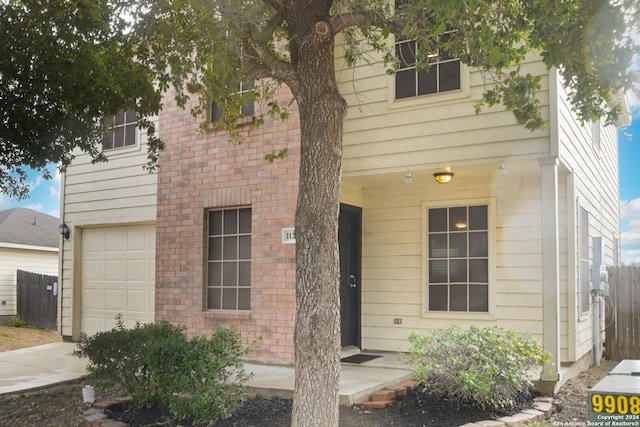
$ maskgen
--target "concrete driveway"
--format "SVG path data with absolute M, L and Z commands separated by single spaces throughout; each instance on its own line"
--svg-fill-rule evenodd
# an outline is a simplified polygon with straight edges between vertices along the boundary
M 81 378 L 86 375 L 86 359 L 80 359 L 72 354 L 77 347 L 75 343 L 59 342 L 39 346 L 4 352 L 0 353 L 0 394 L 4 394 L 19 391 L 38 388 L 58 383 Z

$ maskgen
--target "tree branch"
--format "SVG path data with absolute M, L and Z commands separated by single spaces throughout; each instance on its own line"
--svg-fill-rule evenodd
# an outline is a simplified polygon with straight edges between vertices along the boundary
M 362 27 L 389 28 L 392 33 L 400 32 L 402 26 L 394 20 L 381 15 L 368 12 L 353 12 L 349 13 L 343 13 L 332 16 L 330 20 L 331 29 L 333 34 L 337 34 L 349 28 Z
M 278 27 L 281 26 L 284 20 L 280 13 L 276 13 L 258 33 L 253 37 L 250 33 L 247 38 L 247 42 L 257 56 L 248 66 L 257 78 L 271 76 L 286 83 L 290 86 L 294 84 L 295 78 L 295 72 L 290 63 L 277 56 L 269 47 L 270 43 L 274 41 L 274 35 Z
M 281 0 L 263 0 L 265 4 L 266 4 L 273 8 L 276 12 L 280 12 L 284 6 L 283 1 Z

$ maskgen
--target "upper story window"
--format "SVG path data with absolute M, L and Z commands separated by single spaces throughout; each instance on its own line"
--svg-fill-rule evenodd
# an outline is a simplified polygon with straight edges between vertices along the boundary
M 253 89 L 253 81 L 248 82 L 244 82 L 240 83 L 240 85 L 236 87 L 236 92 L 232 92 L 244 95 L 243 104 L 240 111 L 243 117 L 252 117 L 254 114 L 254 102 L 253 98 L 249 95 L 251 90 Z M 211 107 L 211 121 L 215 121 L 221 119 L 224 113 L 224 107 L 219 106 L 216 102 L 212 102 Z
M 103 150 L 109 150 L 137 145 L 136 144 L 136 131 L 137 121 L 135 111 L 128 109 L 126 110 L 122 110 L 115 116 L 106 119 L 107 126 L 103 142 Z
M 436 94 L 461 89 L 461 64 L 459 59 L 450 57 L 445 51 L 439 49 L 428 56 L 428 60 L 431 66 L 427 71 L 418 71 L 416 67 L 416 55 L 417 41 L 399 38 L 396 43 L 396 54 L 400 61 L 400 65 L 395 76 L 395 99 L 401 99 L 423 95 Z M 449 31 L 441 37 L 441 42 L 445 42 L 453 31 Z
M 207 309 L 214 310 L 250 310 L 251 306 L 251 208 L 231 208 L 233 209 L 211 210 L 208 214 L 208 225 L 207 278 L 206 291 Z
M 427 209 L 427 238 L 428 262 L 427 268 L 428 312 L 489 312 L 489 222 L 487 205 L 477 205 Z
M 598 118 L 598 120 L 595 120 L 592 124 L 592 139 L 593 145 L 596 150 L 600 150 L 601 144 L 601 122 Z

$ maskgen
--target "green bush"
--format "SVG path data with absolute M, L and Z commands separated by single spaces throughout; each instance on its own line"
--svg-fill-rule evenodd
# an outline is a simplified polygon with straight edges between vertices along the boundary
M 18 328 L 27 326 L 27 323 L 24 321 L 17 318 L 11 318 L 10 321 L 10 325 Z
M 497 327 L 471 327 L 468 331 L 455 326 L 448 329 L 436 329 L 426 336 L 413 331 L 408 338 L 412 345 L 410 351 L 416 367 L 417 382 L 423 384 L 426 392 L 446 397 L 458 403 L 467 403 L 482 408 L 503 409 L 514 405 L 516 397 L 522 393 L 530 393 L 532 386 L 532 367 L 544 365 L 550 358 L 533 337 Z
M 131 329 L 125 328 L 122 319 L 119 315 L 116 319 L 116 325 L 112 330 L 98 333 L 90 337 L 83 335 L 74 354 L 79 357 L 89 359 L 87 370 L 95 385 L 104 387 L 119 386 L 141 407 L 166 406 L 176 418 L 197 422 L 208 421 L 212 422 L 228 416 L 243 404 L 244 398 L 244 384 L 251 377 L 244 372 L 240 357 L 248 353 L 250 348 L 242 349 L 240 335 L 236 328 L 226 328 L 218 327 L 213 331 L 212 338 L 198 337 L 189 340 L 184 333 L 184 327 L 176 327 L 165 321 L 152 324 L 137 324 Z

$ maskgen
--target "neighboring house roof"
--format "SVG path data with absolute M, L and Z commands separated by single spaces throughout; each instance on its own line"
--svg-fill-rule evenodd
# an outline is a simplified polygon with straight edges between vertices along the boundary
M 60 235 L 58 231 L 59 219 L 55 217 L 33 210 L 25 208 L 13 208 L 0 211 L 0 244 L 6 243 L 20 245 L 58 248 Z

